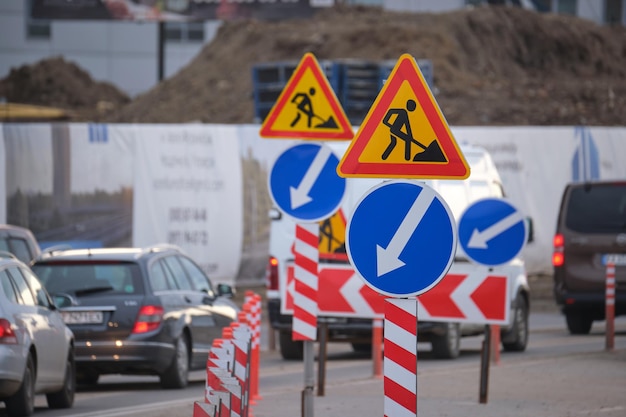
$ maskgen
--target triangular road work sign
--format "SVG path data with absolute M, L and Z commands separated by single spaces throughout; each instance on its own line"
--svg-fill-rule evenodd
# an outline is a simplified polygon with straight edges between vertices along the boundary
M 456 142 L 442 113 L 413 57 L 404 53 L 396 64 L 339 164 L 337 170 L 340 176 L 349 177 L 463 179 L 469 177 L 470 169 Z
M 313 54 L 306 52 L 261 126 L 260 137 L 271 138 L 325 140 L 349 140 L 353 138 L 354 132 L 346 115 L 319 64 Z

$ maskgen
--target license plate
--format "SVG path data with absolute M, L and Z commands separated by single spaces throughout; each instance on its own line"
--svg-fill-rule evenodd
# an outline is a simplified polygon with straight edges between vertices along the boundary
M 606 265 L 609 263 L 613 263 L 616 266 L 622 266 L 626 265 L 626 254 L 607 254 L 603 255 L 603 264 Z
M 100 311 L 73 311 L 67 312 L 62 312 L 63 319 L 66 324 L 99 324 L 103 322 L 103 313 Z

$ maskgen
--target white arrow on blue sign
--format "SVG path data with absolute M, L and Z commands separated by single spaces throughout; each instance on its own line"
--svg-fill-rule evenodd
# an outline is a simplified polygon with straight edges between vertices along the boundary
M 526 242 L 528 233 L 524 217 L 516 207 L 507 200 L 499 198 L 487 198 L 477 201 L 468 207 L 461 216 L 459 223 L 459 243 L 470 260 L 483 265 L 494 266 L 505 264 L 515 258 L 523 248 Z
M 397 180 L 381 183 L 368 191 L 359 201 L 347 225 L 346 232 L 346 249 L 351 264 L 364 280 L 366 284 L 379 293 L 394 297 L 408 297 L 421 294 L 432 288 L 445 276 L 453 261 L 457 242 L 456 224 L 449 208 L 441 196 L 433 189 L 421 183 Z
M 278 208 L 285 214 L 301 222 L 316 222 L 329 217 L 337 211 L 344 197 L 346 185 L 346 178 L 339 177 L 336 171 L 339 159 L 327 145 L 313 143 L 304 143 L 295 145 L 285 150 L 277 159 L 272 168 L 269 178 L 269 187 L 272 199 Z

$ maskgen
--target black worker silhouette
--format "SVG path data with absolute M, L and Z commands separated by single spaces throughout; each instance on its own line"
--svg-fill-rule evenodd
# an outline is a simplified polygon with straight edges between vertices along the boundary
M 308 92 L 297 92 L 290 101 L 295 104 L 297 108 L 297 113 L 293 121 L 291 122 L 290 127 L 294 127 L 300 120 L 303 114 L 307 117 L 307 127 L 311 129 L 312 125 L 313 119 L 318 119 L 322 121 L 312 127 L 317 128 L 336 128 L 338 127 L 332 115 L 326 120 L 316 114 L 313 109 L 311 98 L 315 95 L 316 91 L 314 87 L 311 87 Z
M 405 161 L 410 161 L 412 153 L 412 144 L 419 146 L 423 151 L 418 151 L 412 159 L 413 161 L 436 162 L 448 162 L 440 148 L 437 140 L 433 140 L 427 147 L 414 138 L 410 124 L 408 112 L 413 112 L 416 108 L 416 104 L 415 100 L 409 99 L 406 103 L 406 108 L 393 108 L 388 110 L 383 120 L 383 124 L 389 127 L 390 131 L 390 143 L 381 156 L 383 160 L 387 160 L 397 143 L 398 138 L 404 141 L 404 157 Z

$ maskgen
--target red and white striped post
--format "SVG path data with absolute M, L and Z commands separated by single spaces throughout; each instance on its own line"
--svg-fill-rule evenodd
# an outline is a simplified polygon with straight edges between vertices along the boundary
M 317 303 L 319 248 L 319 223 L 296 224 L 295 259 L 295 268 L 294 272 L 295 284 L 293 326 L 292 340 L 315 341 L 317 337 Z
M 605 301 L 606 335 L 605 349 L 611 352 L 614 348 L 614 339 L 615 329 L 614 325 L 615 317 L 615 263 L 609 262 L 606 267 L 606 288 Z
M 318 306 L 317 301 L 318 281 L 319 245 L 319 223 L 304 223 L 296 224 L 295 257 L 295 265 L 294 274 L 295 282 L 294 309 L 292 329 L 292 339 L 296 341 L 303 340 L 304 387 L 302 394 L 302 417 L 313 417 L 314 363 L 314 357 L 313 344 L 317 338 L 317 318 Z
M 390 417 L 417 416 L 417 299 L 399 299 L 387 298 L 385 302 L 384 343 L 384 417 Z

